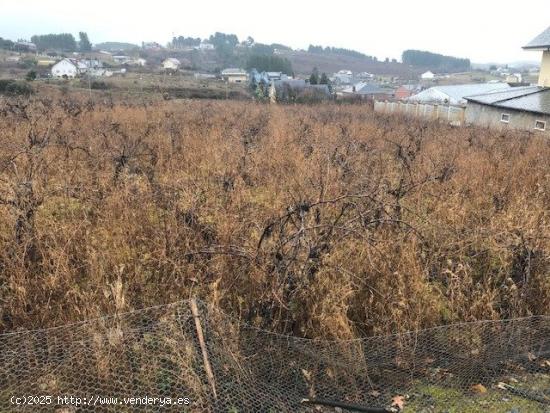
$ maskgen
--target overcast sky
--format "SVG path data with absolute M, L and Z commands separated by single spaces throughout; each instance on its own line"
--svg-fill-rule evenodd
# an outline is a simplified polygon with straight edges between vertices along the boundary
M 86 1 L 64 0 L 0 0 L 0 37 L 29 39 L 33 34 L 69 32 L 77 36 L 79 31 L 87 31 L 93 44 L 104 41 L 125 41 L 129 42 L 154 41 L 165 44 L 175 35 L 206 37 L 216 31 L 237 34 L 241 40 L 250 35 L 258 42 L 286 44 L 295 48 L 306 48 L 310 43 L 349 48 L 382 58 L 400 58 L 402 51 L 411 48 L 468 58 L 475 62 L 508 62 L 520 60 L 539 60 L 538 52 L 524 52 L 520 48 L 550 25 L 549 0 L 524 0 L 516 3 L 499 0 L 468 0 L 456 1 L 426 0 L 395 0 L 373 1 L 360 0 L 307 2 L 298 0 L 261 1 L 243 0 L 217 1 L 201 0 L 100 0 Z

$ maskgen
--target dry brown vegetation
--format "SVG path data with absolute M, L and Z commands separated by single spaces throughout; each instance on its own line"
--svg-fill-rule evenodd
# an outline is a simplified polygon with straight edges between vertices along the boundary
M 176 101 L 146 105 L 86 103 L 73 99 L 0 100 L 0 330 L 49 326 L 199 296 L 258 326 L 303 336 L 344 338 L 406 330 L 465 320 L 492 319 L 550 313 L 550 142 L 539 136 L 424 123 L 406 119 L 377 117 L 365 106 L 269 106 L 242 102 Z

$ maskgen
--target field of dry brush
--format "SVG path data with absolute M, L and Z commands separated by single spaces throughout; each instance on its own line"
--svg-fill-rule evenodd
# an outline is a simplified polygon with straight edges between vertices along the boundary
M 359 105 L 271 106 L 242 102 L 178 101 L 139 105 L 84 102 L 68 99 L 0 100 L 0 331 L 51 326 L 198 296 L 257 326 L 300 336 L 346 338 L 414 329 L 465 320 L 510 318 L 532 314 L 550 314 L 550 142 L 537 135 L 425 123 L 408 119 L 376 117 L 368 107 Z

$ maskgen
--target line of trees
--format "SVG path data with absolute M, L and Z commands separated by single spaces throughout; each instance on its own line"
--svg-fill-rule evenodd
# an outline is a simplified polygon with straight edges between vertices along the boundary
M 246 65 L 247 70 L 250 70 L 254 68 L 261 72 L 266 71 L 282 72 L 289 75 L 293 73 L 292 68 L 291 62 L 287 59 L 279 56 L 271 55 L 254 54 L 249 56 L 247 60 Z
M 55 50 L 70 52 L 76 51 L 87 52 L 92 51 L 92 45 L 86 32 L 79 32 L 79 41 L 77 42 L 72 34 L 68 33 L 53 34 L 37 35 L 33 35 L 30 40 L 37 46 L 38 51 Z
M 77 44 L 75 39 L 73 35 L 69 33 L 63 33 L 59 34 L 33 35 L 30 40 L 36 45 L 38 50 L 43 51 L 49 49 L 59 50 L 66 51 L 77 51 Z
M 309 45 L 308 50 L 309 53 L 322 54 L 338 54 L 353 57 L 366 59 L 372 61 L 376 59 L 372 56 L 366 55 L 360 52 L 353 50 L 344 48 L 332 47 L 327 46 L 327 47 L 313 45 Z
M 239 42 L 238 37 L 234 34 L 228 34 L 217 32 L 209 37 L 209 42 L 217 49 L 228 48 L 233 49 Z
M 323 74 L 319 75 L 319 71 L 317 67 L 314 67 L 311 75 L 309 79 L 309 83 L 312 85 L 329 85 L 330 88 L 330 81 L 326 73 L 321 73 Z
M 187 47 L 191 47 L 200 45 L 201 41 L 201 38 L 197 37 L 198 38 L 179 36 L 175 37 L 173 37 L 171 44 L 172 48 L 177 49 L 181 49 Z
M 0 49 L 12 49 L 14 45 L 14 42 L 8 39 L 3 39 L 1 36 L 0 38 Z
M 464 58 L 460 58 L 433 53 L 427 51 L 413 50 L 405 50 L 402 55 L 402 63 L 416 67 L 429 68 L 436 71 L 447 71 L 451 72 L 456 71 L 468 71 L 471 67 L 470 59 Z

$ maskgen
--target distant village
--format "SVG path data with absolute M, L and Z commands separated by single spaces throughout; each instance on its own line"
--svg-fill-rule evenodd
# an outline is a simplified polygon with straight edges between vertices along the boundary
M 254 97 L 273 102 L 297 102 L 311 100 L 350 100 L 372 102 L 377 112 L 386 113 L 399 113 L 445 120 L 455 124 L 473 123 L 495 127 L 514 127 L 531 130 L 548 132 L 547 125 L 550 109 L 550 27 L 526 45 L 523 49 L 543 51 L 543 56 L 540 67 L 532 67 L 521 70 L 495 65 L 484 70 L 484 79 L 475 79 L 468 73 L 427 70 L 413 78 L 404 79 L 398 76 L 388 76 L 366 72 L 354 72 L 348 68 L 343 68 L 333 73 L 325 74 L 314 68 L 311 73 L 299 74 L 239 67 L 227 67 L 212 71 L 200 70 L 191 66 L 186 58 L 176 57 L 172 50 L 154 42 L 143 43 L 141 49 L 144 53 L 127 54 L 99 48 L 86 53 L 73 52 L 70 56 L 37 51 L 37 46 L 31 42 L 19 41 L 13 47 L 14 51 L 4 56 L 6 62 L 16 63 L 33 53 L 41 77 L 56 79 L 71 79 L 86 77 L 97 79 L 124 76 L 129 72 L 156 73 L 165 76 L 175 76 L 183 72 L 190 74 L 198 81 L 210 81 L 242 86 L 251 91 Z M 216 45 L 206 40 L 196 39 L 183 39 L 179 52 L 201 53 L 207 54 L 216 49 Z M 252 40 L 246 45 L 236 43 L 235 48 L 255 46 Z M 539 77 L 536 83 L 528 80 Z M 281 54 L 275 48 L 273 54 Z

